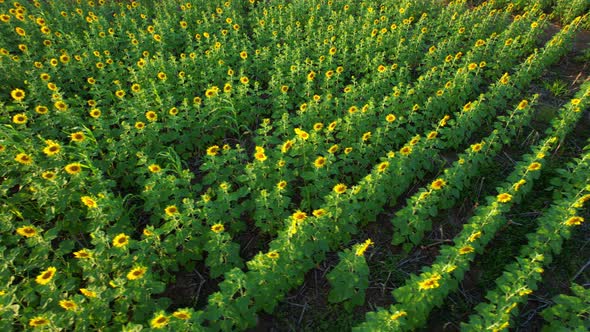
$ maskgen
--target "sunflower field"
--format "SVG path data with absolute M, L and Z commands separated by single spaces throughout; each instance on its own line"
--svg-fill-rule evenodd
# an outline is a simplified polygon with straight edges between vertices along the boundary
M 343 0 L 188 0 L 138 1 L 80 0 L 0 0 L 0 331 L 42 330 L 47 331 L 337 331 L 506 331 L 540 329 L 590 330 L 588 225 L 590 198 L 590 119 L 589 41 L 579 55 L 573 56 L 574 41 L 590 28 L 589 1 Z M 572 84 L 547 80 L 562 64 L 583 63 Z

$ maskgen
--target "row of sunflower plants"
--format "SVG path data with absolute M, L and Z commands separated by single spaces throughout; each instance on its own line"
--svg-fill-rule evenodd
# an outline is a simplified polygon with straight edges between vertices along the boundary
M 511 318 L 518 313 L 518 305 L 526 302 L 529 295 L 535 291 L 543 276 L 544 268 L 552 262 L 552 258 L 560 253 L 563 241 L 571 237 L 572 227 L 583 224 L 584 220 L 579 214 L 584 207 L 584 203 L 590 201 L 590 179 L 587 175 L 590 167 L 590 153 L 586 153 L 578 160 L 567 165 L 561 170 L 562 198 L 553 202 L 552 207 L 548 210 L 537 220 L 538 226 L 537 231 L 527 235 L 528 243 L 522 247 L 514 262 L 506 266 L 503 273 L 495 282 L 496 286 L 485 295 L 488 302 L 483 302 L 475 307 L 475 314 L 470 316 L 469 321 L 461 325 L 463 331 L 478 331 L 485 330 L 500 331 L 509 327 Z M 586 150 L 590 149 L 587 145 Z
M 395 213 L 395 217 L 391 219 L 394 230 L 392 243 L 397 245 L 404 244 L 404 248 L 408 250 L 422 241 L 425 232 L 430 230 L 432 226 L 431 217 L 436 216 L 440 209 L 445 209 L 454 205 L 461 195 L 461 191 L 470 184 L 473 179 L 479 175 L 482 168 L 493 163 L 493 159 L 501 150 L 504 144 L 508 144 L 517 134 L 519 129 L 528 124 L 532 116 L 534 104 L 538 96 L 534 96 L 531 101 L 523 100 L 510 112 L 505 116 L 501 116 L 497 119 L 504 121 L 495 123 L 495 128 L 490 135 L 478 142 L 470 145 L 463 153 L 458 154 L 458 158 L 450 167 L 445 169 L 442 175 L 433 181 L 429 186 L 420 188 L 417 192 L 406 200 L 406 205 Z
M 388 330 L 410 330 L 422 326 L 433 308 L 441 305 L 448 294 L 456 289 L 477 253 L 482 253 L 495 234 L 506 222 L 505 214 L 515 204 L 519 203 L 532 189 L 532 185 L 539 177 L 547 154 L 554 151 L 580 118 L 581 111 L 588 101 L 587 96 L 589 92 L 587 87 L 578 93 L 577 97 L 564 106 L 563 111 L 552 121 L 552 125 L 546 132 L 546 139 L 531 148 L 532 153 L 523 155 L 522 160 L 516 164 L 515 168 L 507 178 L 507 182 L 497 188 L 498 195 L 485 197 L 487 204 L 479 206 L 462 230 L 454 239 L 454 245 L 443 246 L 433 264 L 423 268 L 419 276 L 413 275 L 408 278 L 405 284 L 392 292 L 397 302 L 388 309 L 382 309 L 367 314 L 367 321 L 354 329 L 360 331 L 379 329 Z
M 440 146 L 460 144 L 477 128 L 476 124 L 492 116 L 495 110 L 479 105 L 461 115 L 456 121 L 452 121 L 451 129 L 443 135 L 426 139 L 416 136 L 396 153 L 391 153 L 356 185 L 350 188 L 344 183 L 334 185 L 332 193 L 325 198 L 325 204 L 319 209 L 314 210 L 313 217 L 302 211 L 297 211 L 284 221 L 284 227 L 270 244 L 267 254 L 260 253 L 246 263 L 249 272 L 234 269 L 225 274 L 225 280 L 219 284 L 221 291 L 211 295 L 204 316 L 212 327 L 226 330 L 234 328 L 243 329 L 256 323 L 256 312 L 260 310 L 271 311 L 287 290 L 301 283 L 305 272 L 323 259 L 324 254 L 328 249 L 350 240 L 350 236 L 356 232 L 356 225 L 362 221 L 374 217 L 391 197 L 396 197 L 405 191 L 416 176 L 417 171 L 431 168 L 430 161 L 436 154 Z M 554 57 L 560 54 L 566 46 L 560 43 L 552 42 L 543 54 L 548 57 Z M 540 56 L 531 59 L 529 66 L 539 69 L 551 59 Z M 446 125 L 450 117 L 446 117 L 439 123 L 441 127 Z M 489 99 L 501 98 L 499 94 L 489 95 Z

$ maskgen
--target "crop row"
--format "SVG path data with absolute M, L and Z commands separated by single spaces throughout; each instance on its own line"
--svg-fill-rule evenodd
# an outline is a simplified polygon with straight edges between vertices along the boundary
M 477 253 L 482 253 L 497 231 L 507 221 L 504 215 L 515 204 L 521 202 L 532 189 L 533 184 L 542 171 L 545 156 L 556 148 L 580 117 L 581 111 L 588 101 L 590 91 L 587 87 L 579 92 L 576 97 L 568 103 L 546 132 L 546 138 L 537 145 L 531 148 L 531 153 L 523 156 L 523 160 L 517 163 L 513 172 L 508 175 L 506 183 L 497 188 L 497 195 L 485 197 L 487 204 L 479 206 L 460 232 L 454 239 L 454 245 L 442 246 L 439 255 L 431 266 L 423 268 L 419 276 L 411 275 L 403 286 L 397 288 L 392 292 L 397 302 L 387 310 L 382 309 L 376 312 L 367 314 L 367 322 L 359 326 L 357 330 L 373 330 L 380 327 L 386 330 L 411 330 L 424 324 L 431 310 L 436 306 L 440 306 L 447 295 L 456 289 Z

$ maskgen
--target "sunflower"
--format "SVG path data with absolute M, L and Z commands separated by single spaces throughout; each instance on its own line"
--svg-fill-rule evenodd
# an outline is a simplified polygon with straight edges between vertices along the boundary
M 389 317 L 389 318 L 391 321 L 395 321 L 402 317 L 407 316 L 407 312 L 405 311 L 396 311 L 396 312 Z
M 89 196 L 82 196 L 81 199 L 82 203 L 88 207 L 89 208 L 97 208 L 98 206 L 96 200 Z
M 54 106 L 57 110 L 62 111 L 66 111 L 68 108 L 67 104 L 64 102 L 60 100 L 54 103 Z
M 351 151 L 352 153 L 353 148 L 352 147 L 348 147 L 344 149 L 344 153 L 348 155 Z
M 476 70 L 474 69 L 478 68 L 478 64 L 476 63 L 470 63 L 468 66 L 468 70 Z
M 298 128 L 297 127 L 295 131 L 299 138 L 304 139 L 302 140 L 307 140 L 309 138 L 309 134 L 306 132 Z
M 291 218 L 299 223 L 303 222 L 307 217 L 307 213 L 303 212 L 299 210 L 297 210 L 291 217 Z
M 355 255 L 358 256 L 363 256 L 365 252 L 368 248 L 370 245 L 374 245 L 374 242 L 370 239 L 368 239 L 356 249 Z
M 125 91 L 121 90 L 117 90 L 115 93 L 115 95 L 119 98 L 123 98 L 125 95 Z
M 82 249 L 73 253 L 75 258 L 80 259 L 88 259 L 92 257 L 92 253 L 87 250 L 86 248 Z
M 472 145 L 471 144 L 471 149 L 473 152 L 477 152 L 481 151 L 482 147 L 483 147 L 483 143 L 477 143 Z
M 224 231 L 225 229 L 223 224 L 218 223 L 211 226 L 211 231 L 213 231 L 215 233 L 220 233 Z
M 284 153 L 288 152 L 291 149 L 295 142 L 292 140 L 286 140 L 288 141 L 284 142 L 281 148 L 281 152 Z
M 145 113 L 145 116 L 148 121 L 151 122 L 157 121 L 157 113 L 153 111 L 149 111 Z
M 459 254 L 462 255 L 468 254 L 474 252 L 474 248 L 472 246 L 468 245 L 464 246 L 459 249 Z
M 210 98 L 211 98 L 217 95 L 216 91 L 215 90 L 210 88 L 205 91 L 205 97 Z
M 527 168 L 528 171 L 536 171 L 540 169 L 542 165 L 538 162 L 534 162 L 530 164 Z
M 148 166 L 149 171 L 153 173 L 157 173 L 161 171 L 162 170 L 160 166 L 156 164 L 152 164 Z
M 326 214 L 326 210 L 324 209 L 317 209 L 312 212 L 312 214 L 317 218 L 318 218 L 325 215 Z
M 165 208 L 165 214 L 168 216 L 174 216 L 179 213 L 178 208 L 174 205 L 170 205 Z
M 249 82 L 249 78 L 245 76 L 244 76 L 240 78 L 240 82 L 243 84 L 248 84 Z
M 147 267 L 139 266 L 138 266 L 131 269 L 126 276 L 128 280 L 137 280 L 143 277 L 147 271 Z
M 29 238 L 34 236 L 38 234 L 37 233 L 36 229 L 32 226 L 23 226 L 16 229 L 17 234 Z
M 429 278 L 423 281 L 418 283 L 419 287 L 419 290 L 425 290 L 437 288 L 440 286 L 439 282 L 438 282 L 441 278 L 440 274 L 436 273 Z
M 139 84 L 135 83 L 133 85 L 132 83 L 131 90 L 135 93 L 137 93 L 141 91 L 141 86 Z
M 337 194 L 339 195 L 344 193 L 347 189 L 347 186 L 345 184 L 339 183 L 341 184 L 338 184 L 333 187 L 333 191 Z
M 271 251 L 266 254 L 267 257 L 274 260 L 275 259 L 279 258 L 280 255 L 279 254 L 277 251 Z
M 206 150 L 207 155 L 210 156 L 216 156 L 218 154 L 219 150 L 219 146 L 218 145 L 214 145 L 210 147 Z
M 14 100 L 19 101 L 25 99 L 25 93 L 23 90 L 19 89 L 15 89 L 11 91 L 10 94 Z
M 498 195 L 497 196 L 497 201 L 501 203 L 506 203 L 510 201 L 511 201 L 512 197 L 513 196 L 507 193 L 502 193 Z
M 170 318 L 166 316 L 162 313 L 160 313 L 150 321 L 150 326 L 155 329 L 159 329 L 163 328 L 169 324 Z
M 60 301 L 59 302 L 59 306 L 68 311 L 73 311 L 77 310 L 77 305 L 74 301 L 68 300 L 62 300 Z
M 81 132 L 75 132 L 71 134 L 70 133 L 70 138 L 72 142 L 82 142 L 85 140 L 85 136 L 83 132 L 79 131 Z
M 468 239 L 469 242 L 473 242 L 479 238 L 480 236 L 481 238 L 482 232 L 480 231 L 478 231 L 474 233 L 469 236 Z
M 42 173 L 42 178 L 46 180 L 53 181 L 55 179 L 56 175 L 56 173 L 51 171 L 46 171 Z
M 158 79 L 163 80 L 164 80 L 168 77 L 167 76 L 165 73 L 161 72 L 160 71 L 157 75 Z
M 189 310 L 187 309 L 180 309 L 171 314 L 173 315 L 172 316 L 178 319 L 183 320 L 187 320 L 191 318 L 191 314 Z
M 287 184 L 287 182 L 283 180 L 277 183 L 277 189 L 280 191 L 284 190 L 286 188 Z
M 517 191 L 526 183 L 526 180 L 522 179 L 520 180 L 516 183 L 513 186 L 514 190 Z
M 60 62 L 63 62 L 61 63 L 66 64 L 70 62 L 70 57 L 66 54 L 62 54 L 59 58 Z
M 20 113 L 15 115 L 14 115 L 12 119 L 13 123 L 18 124 L 26 124 L 28 120 L 28 118 L 25 113 Z
M 386 171 L 389 166 L 389 162 L 385 161 L 383 162 L 381 162 L 377 167 L 377 171 L 380 173 L 382 173 Z
M 101 112 L 100 110 L 95 108 L 96 109 L 92 109 L 89 113 L 91 117 L 97 119 L 101 116 Z
M 118 247 L 120 248 L 125 246 L 129 244 L 129 236 L 123 233 L 120 233 L 113 238 L 112 244 L 114 247 Z
M 19 36 L 25 36 L 26 34 L 25 30 L 19 27 L 17 27 L 16 26 L 15 31 Z
M 33 161 L 32 157 L 30 156 L 25 153 L 20 153 L 15 157 L 15 161 L 25 165 L 30 165 Z
M 143 130 L 145 127 L 145 123 L 144 123 L 140 121 L 139 121 L 135 123 L 134 127 L 139 130 Z
M 89 298 L 95 298 L 97 297 L 97 293 L 88 289 L 84 288 L 80 288 L 79 291 L 85 296 Z
M 400 153 L 405 156 L 407 156 L 412 153 L 412 148 L 410 146 L 406 146 L 404 147 L 400 150 Z
M 338 151 L 339 147 L 338 145 L 332 145 L 328 150 L 329 153 L 332 154 L 336 153 Z
M 53 156 L 57 154 L 61 151 L 61 148 L 59 144 L 53 141 L 49 140 L 46 141 L 47 146 L 43 149 L 43 153 L 44 153 L 48 156 Z
M 80 173 L 82 170 L 82 165 L 79 163 L 71 163 L 67 165 L 64 168 L 67 173 L 70 174 L 74 175 Z
M 563 223 L 566 224 L 564 225 L 571 226 L 580 225 L 583 221 L 584 223 L 584 218 L 578 216 L 574 216 L 572 217 L 571 217 Z
M 523 100 L 518 104 L 517 108 L 518 110 L 522 110 L 526 108 L 528 106 L 528 102 L 527 100 Z
M 255 159 L 261 162 L 265 161 L 267 158 L 267 157 L 264 152 L 256 152 L 254 155 Z
M 396 120 L 396 116 L 392 114 L 387 114 L 385 118 L 388 123 L 391 123 L 395 121 Z
M 439 190 L 443 188 L 446 184 L 446 180 L 445 182 L 444 180 L 439 178 L 439 179 L 434 180 L 430 185 L 431 189 L 435 190 Z
M 322 156 L 318 156 L 314 162 L 314 164 L 315 168 L 319 168 L 318 169 L 326 165 L 326 159 Z
M 48 112 L 48 108 L 45 106 L 36 106 L 35 108 L 35 112 L 42 115 L 47 113 Z
M 38 327 L 50 324 L 50 321 L 47 319 L 41 316 L 37 316 L 29 320 L 29 326 L 34 327 Z
M 246 58 L 247 60 L 248 55 L 246 51 L 242 51 L 241 53 L 240 51 L 240 57 L 245 60 Z
M 54 276 L 56 272 L 56 268 L 54 267 L 50 267 L 43 271 L 37 276 L 35 280 L 38 284 L 43 285 L 49 283 Z
M 437 137 L 438 133 L 437 131 L 432 131 L 427 135 L 427 139 L 429 140 L 433 139 Z

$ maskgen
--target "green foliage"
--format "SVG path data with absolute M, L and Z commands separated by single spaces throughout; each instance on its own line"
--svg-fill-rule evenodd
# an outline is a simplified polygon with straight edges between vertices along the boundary
M 544 327 L 542 331 L 587 331 L 590 327 L 590 290 L 574 283 L 571 286 L 572 295 L 568 295 L 562 294 L 557 296 L 552 300 L 555 304 L 544 310 L 541 314 L 547 323 Z
M 561 80 L 557 79 L 550 82 L 543 82 L 543 85 L 545 89 L 551 92 L 554 96 L 559 97 L 563 97 L 568 94 L 569 91 L 567 83 Z
M 328 296 L 328 300 L 332 303 L 337 303 L 345 301 L 343 306 L 350 312 L 355 306 L 362 305 L 365 300 L 365 291 L 369 284 L 369 269 L 363 253 L 371 243 L 369 239 L 367 243 L 355 245 L 352 249 L 347 249 L 339 253 L 339 263 L 327 274 L 327 278 L 331 285 L 331 289 Z
M 540 49 L 538 43 L 548 22 L 539 2 L 510 4 L 506 1 L 489 1 L 473 7 L 466 1 L 369 1 L 319 0 L 122 2 L 120 1 L 0 1 L 0 255 L 0 329 L 10 331 L 37 327 L 53 330 L 110 330 L 137 331 L 147 328 L 180 331 L 244 330 L 258 325 L 258 312 L 272 313 L 289 291 L 305 282 L 306 275 L 332 251 L 355 239 L 362 228 L 389 212 L 400 197 L 410 197 L 393 222 L 397 234 L 394 240 L 412 250 L 432 225 L 429 219 L 457 203 L 464 189 L 530 119 L 535 99 L 527 95 L 530 84 L 566 53 L 581 19 L 575 18 Z M 546 168 L 544 157 L 562 141 L 587 105 L 587 92 L 559 112 L 546 139 L 522 159 L 500 189 L 513 195 L 500 205 L 492 196 L 455 240 L 462 257 L 453 246 L 442 247 L 440 259 L 395 291 L 395 297 L 412 308 L 375 312 L 387 330 L 398 322 L 412 328 L 423 323 L 430 309 L 456 288 L 472 259 L 505 221 L 504 212 L 520 201 L 541 172 L 526 169 L 532 162 Z M 363 303 L 370 273 L 363 255 L 367 242 L 340 254 L 341 262 L 328 275 L 333 287 L 327 299 L 348 310 Z M 204 278 L 193 293 L 173 296 L 199 297 L 199 308 L 180 308 L 168 298 L 178 271 L 193 271 Z M 456 163 L 444 170 L 441 154 L 465 149 Z M 482 149 L 473 149 L 475 136 L 486 137 Z M 555 181 L 555 188 L 571 189 L 569 182 Z M 470 233 L 476 226 L 486 232 L 480 238 Z M 468 239 L 479 240 L 470 248 L 464 245 Z M 421 183 L 431 184 L 410 194 Z M 429 204 L 421 205 L 426 192 Z M 416 294 L 428 295 L 415 301 Z

